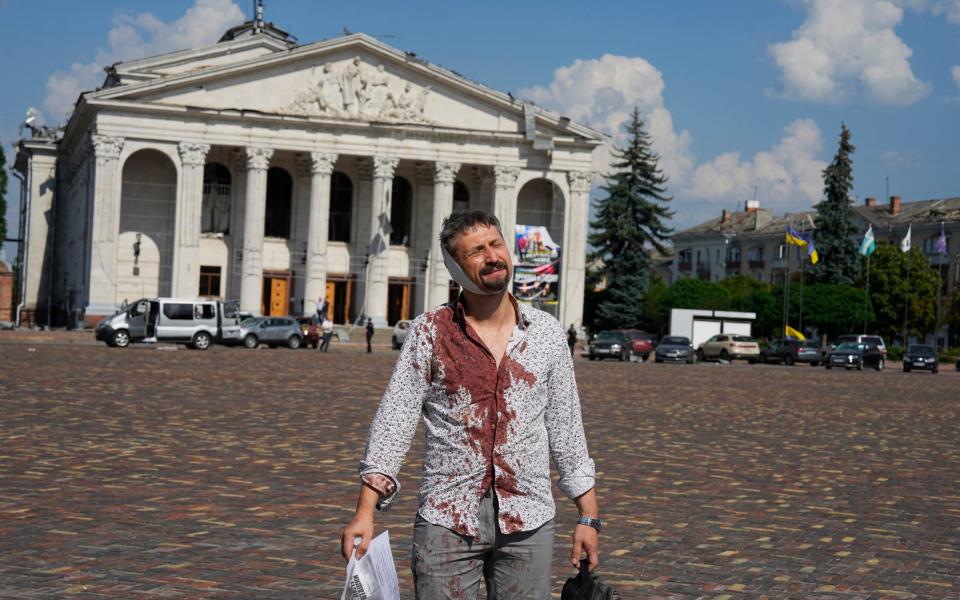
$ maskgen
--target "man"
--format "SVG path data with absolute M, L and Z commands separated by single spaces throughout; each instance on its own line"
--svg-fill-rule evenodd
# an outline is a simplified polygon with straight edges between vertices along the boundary
M 328 352 L 333 333 L 333 322 L 329 319 L 325 318 L 321 324 L 322 336 L 322 341 L 319 350 L 323 352 Z
M 578 338 L 577 332 L 574 324 L 571 324 L 567 331 L 567 341 L 571 355 L 571 358 L 574 354 Z
M 316 307 L 317 316 L 318 322 L 322 323 L 327 317 L 327 302 L 325 297 L 320 297 L 317 302 Z
M 559 488 L 575 502 L 581 516 L 574 528 L 570 563 L 577 568 L 581 553 L 586 552 L 592 569 L 598 562 L 599 507 L 594 490 L 595 470 L 587 450 L 573 369 L 562 326 L 550 315 L 517 302 L 507 290 L 512 277 L 512 259 L 496 218 L 482 211 L 470 210 L 452 214 L 442 225 L 441 248 L 448 271 L 464 290 L 459 299 L 418 317 L 411 325 L 394 372 L 371 428 L 361 469 L 362 484 L 355 515 L 342 534 L 342 554 L 348 558 L 358 537 L 357 556 L 364 554 L 374 534 L 374 507 L 386 509 L 401 487 L 396 478 L 421 414 L 425 419 L 427 439 L 419 507 L 414 529 L 412 569 L 418 599 L 476 597 L 482 575 L 491 599 L 549 599 L 555 508 L 551 491 L 549 464 L 551 455 L 560 473 Z
M 372 319 L 368 318 L 366 326 L 366 335 L 367 353 L 372 353 L 372 340 L 374 336 L 375 331 Z

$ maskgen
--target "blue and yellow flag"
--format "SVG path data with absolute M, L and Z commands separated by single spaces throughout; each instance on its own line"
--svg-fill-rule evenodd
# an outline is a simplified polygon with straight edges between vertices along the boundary
M 810 258 L 812 264 L 816 264 L 819 260 L 812 237 L 810 234 L 803 232 L 799 232 L 792 228 L 792 226 L 788 226 L 786 233 L 786 242 L 789 244 L 807 248 L 808 257 Z
M 795 339 L 801 341 L 805 341 L 806 339 L 804 335 L 799 331 L 795 329 L 788 325 L 785 325 L 785 337 Z

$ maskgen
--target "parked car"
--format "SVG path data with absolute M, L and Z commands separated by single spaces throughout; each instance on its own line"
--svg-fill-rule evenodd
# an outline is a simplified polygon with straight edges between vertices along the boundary
M 321 335 L 320 328 L 315 318 L 311 317 L 307 317 L 299 319 L 299 323 L 303 341 L 303 346 L 306 347 L 318 348 L 321 340 Z
M 102 320 L 96 325 L 95 338 L 110 346 L 124 348 L 135 342 L 167 342 L 182 343 L 193 349 L 206 350 L 214 341 L 235 335 L 239 330 L 239 304 L 235 301 L 224 302 L 212 300 L 165 298 L 143 298 L 131 304 L 126 304 L 113 315 Z
M 886 358 L 886 347 L 884 341 L 881 336 L 861 334 L 850 334 L 848 335 L 841 335 L 837 337 L 829 347 L 828 351 L 837 349 L 840 344 L 849 342 L 856 343 L 864 343 L 873 344 L 878 347 L 883 354 L 884 358 Z
M 632 329 L 613 330 L 625 334 L 631 339 L 631 348 L 632 354 L 639 356 L 646 360 L 648 359 L 651 353 L 653 353 L 656 342 L 655 336 L 642 330 Z
M 803 341 L 792 339 L 781 339 L 772 341 L 770 347 L 761 349 L 759 359 L 761 363 L 782 362 L 786 365 L 792 365 L 796 363 L 808 363 L 814 366 L 818 366 L 822 360 L 820 349 L 816 341 L 810 340 Z
M 292 349 L 297 349 L 302 345 L 303 339 L 300 325 L 295 319 L 284 317 L 259 317 L 242 322 L 243 335 L 242 339 L 245 347 L 250 348 L 256 348 L 262 343 L 272 347 L 284 345 Z
M 392 347 L 395 351 L 401 349 L 410 327 L 411 321 L 407 320 L 398 320 L 394 326 L 392 336 Z
M 622 361 L 629 359 L 631 348 L 631 339 L 624 333 L 617 331 L 600 331 L 592 338 L 588 344 L 588 356 L 590 360 L 595 360 L 609 358 L 613 358 Z
M 862 371 L 865 366 L 871 366 L 880 371 L 885 367 L 885 355 L 878 345 L 870 343 L 846 341 L 839 344 L 835 349 L 828 352 L 826 357 L 825 366 L 828 370 L 835 366 L 845 368 L 849 370 L 855 368 Z
M 654 353 L 654 359 L 656 363 L 665 362 L 679 362 L 694 363 L 694 350 L 689 338 L 678 336 L 664 336 L 656 347 Z
M 756 363 L 760 355 L 759 347 L 756 341 L 748 336 L 732 334 L 717 334 L 699 345 L 697 352 L 697 358 L 701 361 L 708 359 L 718 359 L 728 361 L 736 359 L 745 359 L 751 364 Z
M 909 372 L 913 370 L 928 370 L 935 374 L 939 372 L 939 358 L 935 347 L 931 345 L 924 345 L 916 344 L 908 347 L 907 353 L 903 356 L 903 372 Z

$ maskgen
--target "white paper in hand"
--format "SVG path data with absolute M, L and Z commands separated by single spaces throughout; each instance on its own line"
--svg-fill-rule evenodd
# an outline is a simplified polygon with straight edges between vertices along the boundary
M 399 600 L 399 583 L 390 545 L 388 531 L 385 531 L 372 540 L 365 555 L 357 561 L 354 550 L 351 555 L 347 568 L 347 576 L 341 596 L 341 600 Z

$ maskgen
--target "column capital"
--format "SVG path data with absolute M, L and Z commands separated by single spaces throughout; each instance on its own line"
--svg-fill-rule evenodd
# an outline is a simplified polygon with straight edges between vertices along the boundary
M 567 177 L 571 192 L 576 193 L 580 193 L 589 192 L 592 184 L 593 173 L 589 171 L 572 171 L 567 173 Z
M 374 160 L 370 157 L 358 157 L 356 160 L 356 166 L 359 180 L 368 181 L 373 180 L 374 172 Z
M 380 156 L 373 158 L 373 163 L 374 177 L 377 178 L 389 179 L 393 178 L 394 174 L 399 162 L 399 159 L 394 157 Z
M 436 162 L 433 164 L 434 176 L 434 183 L 453 183 L 459 170 L 461 165 L 459 163 L 443 162 Z
M 416 179 L 418 184 L 429 186 L 434 184 L 434 166 L 430 163 L 418 162 L 415 166 Z
M 338 155 L 334 153 L 330 153 L 315 151 L 310 153 L 310 170 L 311 174 L 320 175 L 332 175 Z
M 183 165 L 188 166 L 204 166 L 207 154 L 211 148 L 209 144 L 186 142 L 182 142 L 178 144 L 178 151 Z
M 90 137 L 96 159 L 118 159 L 122 151 L 125 140 L 121 137 L 112 137 L 93 133 Z
M 495 165 L 493 168 L 495 184 L 497 188 L 506 188 L 511 189 L 515 188 L 518 179 L 520 174 L 520 170 L 518 167 L 514 167 L 502 165 Z
M 246 166 L 250 171 L 255 169 L 264 170 L 268 169 L 270 161 L 275 149 L 260 147 L 247 147 L 245 150 Z
M 235 173 L 244 172 L 246 169 L 246 154 L 244 150 L 240 149 L 234 149 L 230 156 Z

